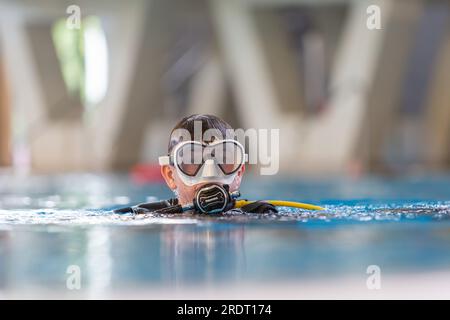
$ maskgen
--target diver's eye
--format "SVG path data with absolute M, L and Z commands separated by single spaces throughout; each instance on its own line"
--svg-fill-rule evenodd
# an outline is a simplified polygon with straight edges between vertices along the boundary
M 214 154 L 214 158 L 216 162 L 222 170 L 224 174 L 231 174 L 238 170 L 242 165 L 244 161 L 244 155 L 243 151 L 236 143 L 232 142 L 224 142 L 224 143 L 216 145 L 211 147 L 213 149 L 210 154 Z
M 195 176 L 201 167 L 203 162 L 203 149 L 202 145 L 196 144 L 186 144 L 178 150 L 175 156 L 177 160 L 176 159 L 176 163 L 179 169 L 185 174 L 189 176 Z

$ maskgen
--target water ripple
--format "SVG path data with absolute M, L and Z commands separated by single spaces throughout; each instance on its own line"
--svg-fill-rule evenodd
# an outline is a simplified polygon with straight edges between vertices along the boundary
M 418 203 L 402 205 L 327 205 L 323 211 L 308 211 L 282 207 L 279 213 L 255 214 L 244 214 L 237 211 L 232 211 L 217 215 L 205 215 L 189 214 L 175 215 L 161 214 L 123 215 L 115 214 L 108 210 L 89 210 L 85 209 L 79 210 L 57 209 L 57 204 L 40 209 L 18 209 L 0 210 L 0 225 L 60 224 L 65 225 L 97 225 L 101 224 L 116 225 L 176 224 L 192 224 L 212 222 L 232 222 L 241 223 L 258 221 L 265 222 L 278 222 L 291 221 L 304 223 L 315 222 L 348 221 L 346 222 L 395 221 L 426 219 L 431 220 L 445 220 L 450 218 L 450 203 L 446 202 L 439 203 Z

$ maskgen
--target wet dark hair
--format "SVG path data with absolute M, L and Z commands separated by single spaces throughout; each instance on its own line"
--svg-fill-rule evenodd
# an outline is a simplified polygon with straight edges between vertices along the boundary
M 224 139 L 228 137 L 229 139 L 230 130 L 234 130 L 228 123 L 216 116 L 207 114 L 196 114 L 185 117 L 178 122 L 172 130 L 171 133 L 168 148 L 168 153 L 170 153 L 175 146 L 183 140 L 183 137 L 178 137 L 173 134 L 179 129 L 183 129 L 187 131 L 194 140 L 194 130 L 196 122 L 201 122 L 202 131 L 201 133 L 203 137 L 204 132 L 211 129 L 216 130 Z

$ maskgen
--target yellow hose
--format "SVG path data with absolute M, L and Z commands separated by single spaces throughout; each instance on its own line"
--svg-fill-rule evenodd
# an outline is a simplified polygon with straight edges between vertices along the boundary
M 291 201 L 275 200 L 264 200 L 262 201 L 267 202 L 275 206 L 283 206 L 297 208 L 308 210 L 325 210 L 322 207 L 310 204 L 295 202 Z M 235 206 L 235 208 L 239 208 L 256 201 L 242 200 L 237 200 Z

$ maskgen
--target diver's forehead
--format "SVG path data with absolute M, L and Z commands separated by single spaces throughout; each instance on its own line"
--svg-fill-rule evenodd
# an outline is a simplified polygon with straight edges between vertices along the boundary
M 183 140 L 185 139 L 181 136 L 182 137 L 175 137 L 171 139 L 171 144 L 173 149 L 174 148 L 181 143 L 186 142 L 196 142 L 207 145 L 211 144 L 211 143 L 223 140 L 225 139 L 219 139 L 215 137 L 212 137 L 208 139 L 201 139 L 193 140 L 195 139 Z
M 217 128 L 210 128 L 204 131 L 199 130 L 191 132 L 191 131 L 184 128 L 178 128 L 173 130 L 170 137 L 170 140 L 179 143 L 185 141 L 195 141 L 205 143 L 210 143 L 218 140 L 222 140 L 235 139 L 236 135 L 234 129 L 227 129 L 224 131 Z

